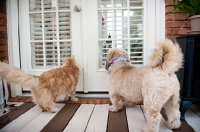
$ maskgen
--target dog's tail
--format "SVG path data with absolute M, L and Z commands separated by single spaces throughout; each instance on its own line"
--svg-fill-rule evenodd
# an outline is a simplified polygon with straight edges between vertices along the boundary
M 32 75 L 28 74 L 16 67 L 9 65 L 5 63 L 0 62 L 0 80 L 6 80 L 8 84 L 9 83 L 19 85 L 29 88 L 33 88 L 38 86 L 39 81 L 39 77 L 37 76 Z
M 153 67 L 157 67 L 168 73 L 173 73 L 179 70 L 180 67 L 181 69 L 183 59 L 183 55 L 181 50 L 178 44 L 176 43 L 174 43 L 170 40 L 167 40 L 163 41 L 157 42 L 157 46 L 158 48 L 153 54 L 151 58 L 150 66 Z

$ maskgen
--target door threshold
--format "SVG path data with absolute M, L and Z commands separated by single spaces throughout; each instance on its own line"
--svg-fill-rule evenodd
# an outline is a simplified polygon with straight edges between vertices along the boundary
M 76 93 L 76 97 L 81 98 L 109 98 L 109 94 L 107 93 Z M 32 94 L 30 93 L 23 93 L 19 95 L 17 96 L 19 97 L 32 97 Z

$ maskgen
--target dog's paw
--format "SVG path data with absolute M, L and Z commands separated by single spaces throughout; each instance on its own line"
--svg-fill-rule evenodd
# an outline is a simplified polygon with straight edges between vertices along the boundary
M 78 98 L 72 98 L 71 100 L 75 102 L 79 101 L 78 100 Z
M 109 107 L 109 111 L 113 112 L 117 112 L 119 109 L 113 105 L 112 105 L 110 106 Z
M 148 132 L 148 130 L 147 126 L 145 126 L 141 128 L 141 132 Z
M 168 128 L 172 129 L 176 129 L 180 127 L 181 123 L 180 119 L 178 119 L 174 121 L 166 121 L 165 124 Z

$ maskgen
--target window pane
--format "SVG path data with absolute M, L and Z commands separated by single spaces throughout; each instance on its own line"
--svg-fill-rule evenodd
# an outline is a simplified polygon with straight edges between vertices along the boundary
M 142 38 L 143 36 L 143 10 L 130 10 L 130 37 L 133 38 Z
M 130 7 L 142 7 L 143 5 L 143 0 L 129 0 Z
M 113 20 L 114 18 L 113 23 L 113 38 L 127 38 L 128 36 L 128 27 L 127 14 L 127 10 L 114 10 L 113 15 L 114 16 Z
M 99 38 L 108 38 L 109 33 L 112 37 L 112 11 L 110 10 L 101 10 L 103 11 L 99 11 L 98 13 L 99 33 Z
M 103 68 L 105 64 L 105 58 L 109 47 L 110 48 L 116 47 L 118 48 L 122 48 L 126 50 L 129 55 L 132 64 L 143 64 L 143 47 L 144 33 L 143 26 L 144 28 L 143 16 L 144 18 L 143 9 L 143 0 L 101 0 L 98 4 L 98 25 L 99 33 L 98 31 L 99 43 L 99 47 L 100 51 L 99 54 L 99 68 Z M 130 40 L 133 38 L 138 38 L 138 40 Z
M 45 59 L 46 63 L 46 68 L 52 68 L 57 66 L 58 59 L 57 55 L 58 56 L 57 46 L 57 42 L 46 42 L 45 45 L 45 51 L 46 61 Z
M 58 0 L 58 9 L 61 10 L 70 10 L 70 0 Z
M 143 40 L 131 40 L 130 43 L 130 60 L 132 64 L 143 64 Z
M 30 22 L 31 46 L 32 44 L 31 50 L 35 50 L 32 53 L 32 68 L 35 69 L 49 69 L 54 68 L 60 66 L 62 66 L 62 59 L 67 57 L 71 57 L 71 42 L 70 31 L 71 33 L 70 26 L 70 17 L 71 13 L 70 6 L 70 0 L 30 0 L 30 11 Z M 38 49 L 37 47 L 40 43 L 40 48 Z M 32 45 L 36 45 L 37 44 L 36 48 Z M 43 44 L 45 48 L 44 50 L 43 48 Z
M 56 1 L 58 0 L 43 0 L 44 6 L 43 4 L 44 8 L 44 11 L 56 10 Z
M 106 57 L 108 50 L 112 48 L 112 41 L 99 41 L 99 68 L 105 68 L 106 61 Z
M 98 0 L 98 8 L 110 8 L 111 6 L 111 0 Z
M 57 35 L 56 37 L 57 33 L 57 27 L 58 25 L 56 21 L 56 13 L 44 13 L 44 24 L 45 36 L 45 40 L 57 40 Z
M 60 40 L 69 39 L 70 39 L 70 12 L 61 12 L 63 13 L 59 13 L 59 32 Z
M 42 6 L 41 5 L 41 0 L 30 0 L 30 11 L 41 11 Z
M 63 59 L 66 58 L 70 58 L 71 56 L 71 42 L 60 42 L 60 52 L 61 64 L 62 67 L 63 63 Z
M 30 14 L 30 30 L 31 38 L 30 36 L 31 40 L 42 40 L 43 39 L 42 36 L 42 17 L 41 13 L 34 13 Z
M 44 67 L 44 63 L 43 52 L 43 43 L 41 42 L 35 42 L 31 43 L 31 48 L 32 52 L 31 50 L 31 58 L 32 56 L 31 60 L 32 66 L 34 69 L 40 69 Z
M 113 0 L 113 7 L 127 7 L 127 0 Z

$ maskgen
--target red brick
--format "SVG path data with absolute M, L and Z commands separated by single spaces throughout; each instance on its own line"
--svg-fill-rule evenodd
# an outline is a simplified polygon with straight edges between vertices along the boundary
M 165 15 L 165 21 L 172 21 L 173 19 L 173 14 L 169 14 Z
M 171 29 L 166 29 L 165 32 L 166 35 L 173 35 L 173 28 L 169 28 Z
M 165 0 L 165 6 L 167 6 L 174 5 L 173 0 Z
M 191 26 L 189 21 L 186 21 L 182 23 L 182 28 L 190 28 Z
M 97 104 L 101 104 L 101 99 L 95 99 L 94 103 Z
M 109 99 L 102 99 L 101 102 L 101 104 L 108 104 L 109 103 Z
M 184 28 L 182 29 L 174 29 L 174 35 L 182 35 L 187 34 L 187 31 L 191 30 L 188 28 Z
M 6 17 L 6 13 L 2 12 L 0 12 L 0 18 L 1 18 L 5 19 Z
M 7 45 L 8 43 L 7 39 L 3 38 L 0 38 L 0 44 L 3 45 Z
M 7 33 L 4 33 L 0 32 L 0 38 L 7 38 Z
M 0 51 L 7 51 L 8 50 L 8 46 L 6 45 L 2 45 L 4 46 L 0 45 Z
M 173 7 L 174 6 L 167 6 L 165 9 L 165 13 L 167 14 L 168 13 L 172 13 Z
M 0 26 L 0 32 L 7 32 L 7 27 L 5 26 Z
M 174 21 L 172 22 L 166 22 L 166 28 L 180 27 L 181 27 L 182 23 L 181 21 Z
M 82 98 L 81 100 L 81 104 L 87 104 L 88 100 L 87 98 Z
M 6 26 L 7 24 L 7 23 L 6 19 L 0 19 L 0 26 Z
M 188 21 L 188 19 L 189 15 L 185 13 L 175 13 L 173 16 L 173 20 L 176 21 L 181 21 L 179 20 L 184 21 Z
M 88 99 L 88 104 L 94 104 L 94 100 L 95 101 L 92 97 L 91 99 Z

